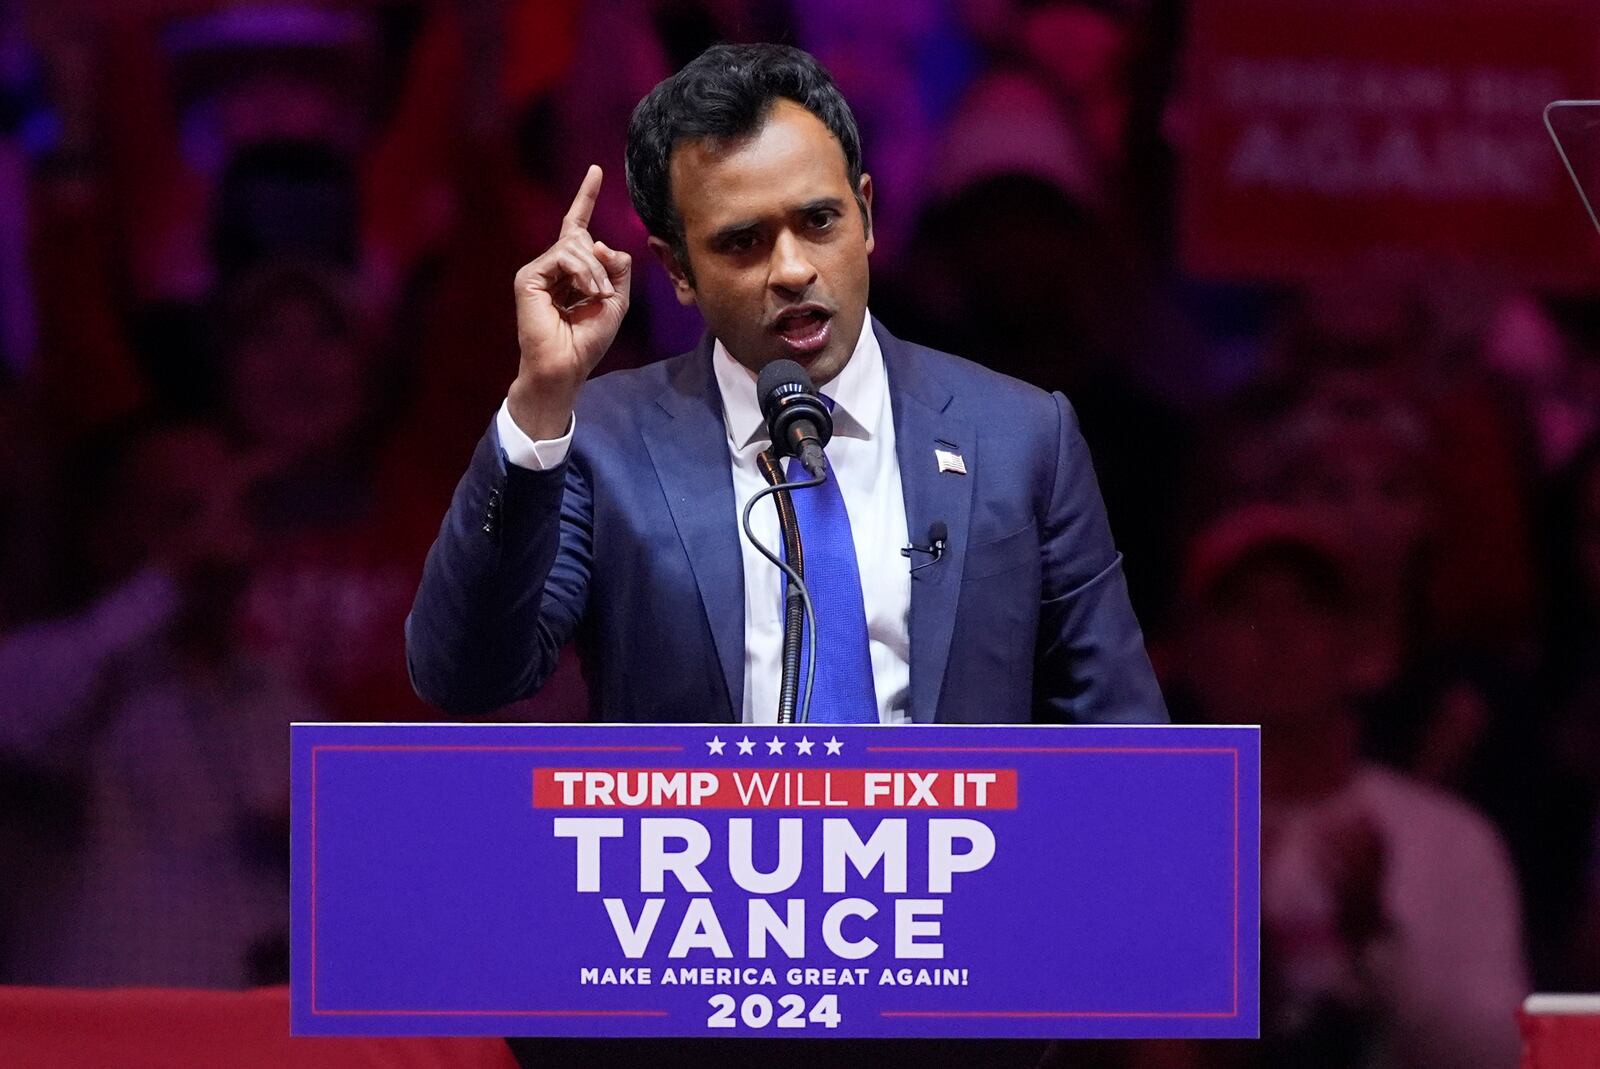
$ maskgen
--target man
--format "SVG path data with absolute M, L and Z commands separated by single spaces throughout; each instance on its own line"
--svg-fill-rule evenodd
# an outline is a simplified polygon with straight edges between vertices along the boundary
M 288 724 L 328 713 L 246 638 L 243 603 L 259 550 L 259 535 L 243 504 L 252 473 L 218 431 L 198 424 L 143 430 L 120 451 L 106 513 L 93 528 L 95 562 L 122 576 L 74 616 L 30 624 L 0 637 L 0 691 L 6 695 L 6 715 L 0 718 L 0 765 L 56 790 L 45 798 L 76 818 L 79 824 L 49 848 L 10 857 L 5 893 L 8 952 L 0 982 L 98 987 L 119 985 L 237 988 L 286 978 Z M 69 815 L 8 811 L 0 833 L 49 819 L 57 828 L 74 823 Z
M 587 230 L 603 175 L 590 167 L 553 246 L 519 271 L 515 284 L 521 363 L 504 405 L 479 445 L 429 557 L 407 629 L 408 663 L 418 694 L 451 713 L 486 713 L 538 690 L 568 638 L 576 638 L 597 719 L 651 721 L 770 721 L 775 717 L 781 640 L 781 577 L 739 534 L 739 508 L 764 484 L 755 457 L 768 443 L 755 392 L 757 372 L 777 358 L 797 359 L 835 408 L 829 484 L 793 495 L 804 518 L 812 494 L 817 525 L 802 524 L 810 579 L 838 593 L 818 604 L 818 700 L 837 722 L 1164 722 L 1167 716 L 1132 611 L 1086 448 L 1067 400 L 892 336 L 866 310 L 873 190 L 850 109 L 816 61 L 792 47 L 715 46 L 651 92 L 636 109 L 628 132 L 628 190 L 681 303 L 698 306 L 709 332 L 697 350 L 652 366 L 584 382 L 613 339 L 629 304 L 631 261 Z M 948 532 L 942 554 L 901 551 L 939 527 Z M 756 509 L 757 534 L 770 546 L 778 542 L 773 510 Z
M 830 484 L 793 495 L 837 493 L 829 522 L 804 529 L 808 582 L 822 584 L 819 554 L 832 560 L 831 598 L 820 600 L 817 706 L 831 705 L 841 722 L 1166 721 L 1166 714 L 1127 595 L 1087 452 L 1065 399 L 893 337 L 866 313 L 873 189 L 849 107 L 812 57 L 791 47 L 715 46 L 651 92 L 635 111 L 628 134 L 629 193 L 681 303 L 699 306 L 709 333 L 697 350 L 652 366 L 585 381 L 615 335 L 629 303 L 631 261 L 587 231 L 602 173 L 589 169 L 554 246 L 520 270 L 515 283 L 521 363 L 504 405 L 479 445 L 431 553 L 407 628 L 409 667 L 419 695 L 452 713 L 486 713 L 539 689 L 568 638 L 576 638 L 596 719 L 646 721 L 774 721 L 781 641 L 779 572 L 740 536 L 739 510 L 763 482 L 755 457 L 768 443 L 755 392 L 758 371 L 777 358 L 797 359 L 834 405 Z M 651 1043 L 515 1042 L 516 1055 L 527 1065 L 895 1065 L 1032 1066 L 1042 1044 L 717 1042 Z M 936 522 L 948 530 L 944 553 L 901 556 L 909 541 L 925 545 Z M 779 544 L 773 510 L 757 508 L 754 529 L 770 547 Z
M 1350 699 L 1356 618 L 1350 554 L 1305 512 L 1260 504 L 1222 517 L 1196 539 L 1183 582 L 1186 622 L 1177 645 L 1176 670 L 1200 723 L 1260 723 L 1263 732 L 1262 823 L 1263 1039 L 1231 1064 L 1305 1067 L 1371 1065 L 1464 1069 L 1513 1064 L 1518 1046 L 1513 1012 L 1527 989 L 1516 879 L 1504 843 L 1490 822 L 1457 798 L 1360 757 L 1358 715 Z

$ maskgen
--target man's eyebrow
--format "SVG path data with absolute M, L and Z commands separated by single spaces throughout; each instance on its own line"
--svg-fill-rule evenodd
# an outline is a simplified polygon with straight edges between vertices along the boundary
M 711 242 L 715 245 L 720 246 L 746 234 L 758 233 L 763 224 L 758 220 L 745 220 L 726 225 L 714 231 L 711 236 Z M 843 202 L 837 197 L 823 197 L 808 201 L 789 209 L 791 216 L 807 216 L 821 210 L 843 211 Z
M 804 203 L 794 209 L 794 214 L 801 215 L 808 215 L 821 210 L 843 211 L 843 203 L 840 199 L 832 197 L 814 199 Z

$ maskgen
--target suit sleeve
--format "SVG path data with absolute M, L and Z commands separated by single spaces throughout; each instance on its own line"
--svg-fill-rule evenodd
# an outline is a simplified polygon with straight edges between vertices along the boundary
M 1142 633 L 1129 601 L 1120 553 L 1115 548 L 1087 446 L 1079 430 L 1076 415 L 1063 394 L 1052 394 L 1056 419 L 1056 450 L 1041 530 L 1042 588 L 1034 703 L 1037 719 L 1071 723 L 1167 723 L 1169 717 L 1144 644 Z
M 406 629 L 407 664 L 414 689 L 421 698 L 451 715 L 479 715 L 536 693 L 553 672 L 559 651 L 574 633 L 585 608 L 592 558 L 592 496 L 580 462 L 571 456 L 546 471 L 509 465 L 492 422 L 458 485 L 439 534 L 429 552 Z

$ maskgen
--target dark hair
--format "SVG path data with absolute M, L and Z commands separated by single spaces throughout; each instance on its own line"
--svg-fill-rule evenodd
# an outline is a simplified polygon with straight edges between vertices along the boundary
M 853 114 L 828 73 L 809 53 L 791 46 L 775 44 L 721 44 L 707 49 L 675 74 L 658 84 L 634 109 L 627 132 L 626 179 L 633 206 L 650 233 L 668 242 L 687 273 L 689 265 L 682 223 L 673 203 L 670 178 L 671 153 L 679 141 L 705 138 L 719 140 L 744 138 L 759 131 L 776 99 L 789 99 L 806 108 L 828 128 L 843 149 L 850 184 L 866 221 L 866 208 L 859 191 L 862 166 L 860 137 Z
M 357 175 L 349 159 L 333 148 L 316 140 L 277 139 L 258 142 L 240 149 L 229 159 L 219 187 L 211 221 L 210 248 L 221 275 L 234 278 L 270 256 L 292 256 L 323 260 L 349 267 L 358 262 L 360 209 Z

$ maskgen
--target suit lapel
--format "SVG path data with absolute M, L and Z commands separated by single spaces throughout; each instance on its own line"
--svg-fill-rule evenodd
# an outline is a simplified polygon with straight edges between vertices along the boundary
M 711 369 L 711 341 L 708 335 L 672 375 L 669 388 L 659 399 L 658 433 L 644 435 L 646 446 L 694 574 L 721 668 L 728 697 L 727 719 L 740 720 L 743 706 L 744 624 L 742 557 L 737 522 L 728 522 L 736 514 L 730 462 L 720 399 Z
M 976 428 L 949 412 L 953 394 L 921 365 L 909 348 L 874 321 L 888 374 L 908 532 L 913 542 L 924 543 L 931 525 L 941 521 L 948 527 L 947 549 L 939 562 L 913 572 L 910 604 L 911 718 L 918 723 L 934 722 L 950 650 L 971 511 L 973 485 L 978 467 Z M 934 450 L 947 449 L 961 454 L 970 475 L 939 471 Z

